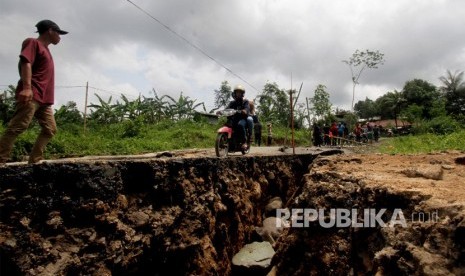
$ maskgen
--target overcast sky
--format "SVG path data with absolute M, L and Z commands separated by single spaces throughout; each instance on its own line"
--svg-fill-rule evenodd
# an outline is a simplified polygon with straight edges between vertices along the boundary
M 267 82 L 276 82 L 281 89 L 299 88 L 303 82 L 300 101 L 304 102 L 306 97 L 312 97 L 317 84 L 326 85 L 333 107 L 351 109 L 352 87 L 350 68 L 341 60 L 346 60 L 358 49 L 377 50 L 384 54 L 385 63 L 378 68 L 364 71 L 356 89 L 356 100 L 375 99 L 389 91 L 401 90 L 406 81 L 418 78 L 440 86 L 438 78 L 448 71 L 465 71 L 465 0 L 260 0 L 130 0 L 4 0 L 0 0 L 0 90 L 6 89 L 5 85 L 16 84 L 18 80 L 17 63 L 22 41 L 28 37 L 37 37 L 35 24 L 42 19 L 51 19 L 70 34 L 62 36 L 61 44 L 49 46 L 56 62 L 56 108 L 69 101 L 75 101 L 83 110 L 86 81 L 93 88 L 89 89 L 89 97 L 96 93 L 105 98 L 112 95 L 116 99 L 121 92 L 133 99 L 140 94 L 153 98 L 152 89 L 156 90 L 159 96 L 166 94 L 177 98 L 182 90 L 184 95 L 206 104 L 208 110 L 213 108 L 214 90 L 220 88 L 222 81 L 227 80 L 231 85 L 244 84 L 247 98 L 255 98 Z M 194 47 L 156 21 L 161 22 L 199 49 Z M 92 96 L 90 102 L 98 102 Z

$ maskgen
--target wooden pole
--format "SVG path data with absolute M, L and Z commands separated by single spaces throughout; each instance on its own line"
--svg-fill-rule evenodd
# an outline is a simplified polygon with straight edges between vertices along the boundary
M 84 116 L 84 133 L 86 133 L 86 127 L 87 115 L 87 111 L 88 95 L 88 82 L 86 82 L 86 88 L 85 99 Z
M 291 125 L 291 143 L 293 150 L 293 154 L 295 154 L 295 150 L 294 135 L 294 124 L 293 111 L 293 107 L 294 105 L 292 96 L 293 92 L 292 87 L 292 76 L 291 79 L 291 84 L 290 97 L 290 101 Z
M 307 116 L 308 118 L 309 126 L 310 146 L 312 146 L 312 136 L 313 126 L 311 120 L 309 104 L 309 98 L 306 97 Z

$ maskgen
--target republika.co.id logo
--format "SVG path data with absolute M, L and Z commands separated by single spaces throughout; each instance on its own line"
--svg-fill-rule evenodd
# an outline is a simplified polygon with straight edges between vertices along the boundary
M 360 211 L 356 209 L 332 208 L 328 211 L 324 209 L 300 208 L 292 209 L 276 209 L 276 227 L 294 227 L 298 228 L 305 227 L 316 224 L 324 228 L 330 228 L 334 227 L 343 228 L 349 227 L 360 228 L 393 227 L 399 225 L 402 227 L 407 227 L 407 220 L 404 215 L 403 211 L 399 208 L 393 209 L 390 216 L 385 212 L 389 209 L 384 208 L 382 209 L 367 208 Z M 438 216 L 437 212 L 428 213 L 427 217 L 422 213 L 413 213 L 411 221 L 424 222 L 426 218 L 429 221 L 438 221 Z

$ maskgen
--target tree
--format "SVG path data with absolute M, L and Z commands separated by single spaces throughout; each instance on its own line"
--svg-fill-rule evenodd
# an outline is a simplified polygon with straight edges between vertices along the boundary
M 0 118 L 2 121 L 5 126 L 13 116 L 15 109 L 15 102 L 16 104 L 15 95 L 16 89 L 14 85 L 9 85 L 7 91 L 6 89 L 2 95 L 0 95 Z
M 165 108 L 168 103 L 164 100 L 166 97 L 165 95 L 160 97 L 156 93 L 155 89 L 152 89 L 154 96 L 153 98 L 148 97 L 144 97 L 144 100 L 143 100 L 141 105 L 142 113 L 144 116 L 145 122 L 150 123 L 154 123 L 159 122 L 164 119 L 166 118 L 166 108 Z
M 377 115 L 378 115 L 378 109 L 376 103 L 372 100 L 366 97 L 365 101 L 358 101 L 354 106 L 354 110 L 359 117 L 362 118 L 366 119 L 370 119 Z
M 101 104 L 91 104 L 87 107 L 92 108 L 90 116 L 90 119 L 94 120 L 100 123 L 107 124 L 115 123 L 119 122 L 119 120 L 121 116 L 115 112 L 116 105 L 112 104 L 111 103 L 112 99 L 111 95 L 108 100 L 109 101 L 104 101 L 99 95 L 95 94 L 95 95 L 98 99 L 100 103 Z
M 169 105 L 168 110 L 166 113 L 167 114 L 174 120 L 191 119 L 193 118 L 195 111 L 196 108 L 203 105 L 204 107 L 204 102 L 195 104 L 196 100 L 192 100 L 187 96 L 183 96 L 183 93 L 181 92 L 179 97 L 178 100 L 176 100 L 170 96 L 166 96 L 172 103 Z
M 376 100 L 380 112 L 382 117 L 385 118 L 394 118 L 396 127 L 396 129 L 398 125 L 397 120 L 398 116 L 405 105 L 406 104 L 406 100 L 404 98 L 402 93 L 396 90 L 392 91 L 394 92 L 389 92 Z
M 262 93 L 258 95 L 259 99 L 259 104 L 257 110 L 259 115 L 262 119 L 262 121 L 269 121 L 283 126 L 287 126 L 289 121 L 290 107 L 289 98 L 286 92 L 280 89 L 276 83 L 267 83 L 264 87 Z
M 124 119 L 128 119 L 133 120 L 137 118 L 141 114 L 142 110 L 141 111 L 142 105 L 141 97 L 139 94 L 139 96 L 136 100 L 132 101 L 129 100 L 125 95 L 121 94 L 121 99 L 123 100 L 123 104 L 118 101 L 117 101 L 115 109 L 116 109 L 118 114 L 120 114 L 121 118 L 120 120 L 123 121 Z
M 449 69 L 448 71 L 447 69 L 446 76 L 442 76 L 438 79 L 443 83 L 444 86 L 440 87 L 440 90 L 445 94 L 449 92 L 454 92 L 460 89 L 461 89 L 465 88 L 464 75 L 464 71 L 460 72 L 456 71 L 452 74 Z
M 405 109 L 401 112 L 403 119 L 404 117 L 406 121 L 413 125 L 419 125 L 423 115 L 423 111 L 422 107 L 417 105 L 418 104 L 411 104 Z
M 231 100 L 231 98 L 232 90 L 227 81 L 223 81 L 219 90 L 214 90 L 215 94 L 215 99 L 214 104 L 217 109 L 226 108 Z
M 358 81 L 364 69 L 368 68 L 373 69 L 377 69 L 379 64 L 384 64 L 384 54 L 380 53 L 378 50 L 374 51 L 366 50 L 362 52 L 357 49 L 349 59 L 341 61 L 345 63 L 350 67 L 352 78 L 353 88 L 352 107 L 352 111 L 354 107 L 355 91 L 356 85 L 360 83 Z
M 332 106 L 330 100 L 330 95 L 326 90 L 326 86 L 321 84 L 319 84 L 316 88 L 314 92 L 314 96 L 311 100 L 312 106 L 311 110 L 318 119 L 321 119 L 331 113 L 331 108 Z
M 465 90 L 464 71 L 460 72 L 456 71 L 453 75 L 448 69 L 446 75 L 439 78 L 443 85 L 439 88 L 445 98 L 445 108 L 448 114 L 450 114 L 455 117 L 465 116 Z
M 414 104 L 422 108 L 422 118 L 427 119 L 431 119 L 432 115 L 430 111 L 434 104 L 441 96 L 436 87 L 432 84 L 424 80 L 418 79 L 414 79 L 406 82 L 402 91 L 403 97 L 405 99 L 407 107 Z
M 346 112 L 343 117 L 343 121 L 344 121 L 346 126 L 349 130 L 350 132 L 353 129 L 358 121 L 358 118 L 356 114 L 350 112 Z
M 57 124 L 74 123 L 82 123 L 83 121 L 83 117 L 80 111 L 78 110 L 76 102 L 72 101 L 68 101 L 66 105 L 62 105 L 59 109 L 55 110 L 55 115 L 54 113 L 55 119 Z

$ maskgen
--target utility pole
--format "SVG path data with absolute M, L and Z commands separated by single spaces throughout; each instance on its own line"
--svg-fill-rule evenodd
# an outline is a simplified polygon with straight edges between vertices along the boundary
M 292 154 L 295 154 L 295 150 L 294 135 L 294 102 L 292 100 L 292 93 L 293 95 L 292 87 L 290 93 L 289 91 L 291 103 L 291 140 L 292 150 Z
M 86 128 L 87 114 L 87 110 L 88 94 L 88 82 L 86 82 L 86 88 L 85 99 L 84 116 L 84 133 L 86 133 Z
M 292 94 L 293 94 L 292 85 L 292 73 L 291 76 L 291 81 L 290 98 L 290 104 L 291 122 L 291 145 L 293 149 L 293 153 L 295 156 L 295 152 L 294 127 L 294 115 L 293 117 L 294 111 L 294 104 Z
M 306 96 L 307 115 L 309 124 L 310 144 L 311 146 L 312 142 L 311 144 L 312 139 L 312 125 L 311 118 L 310 114 L 309 101 L 311 101 L 311 98 L 307 98 Z

